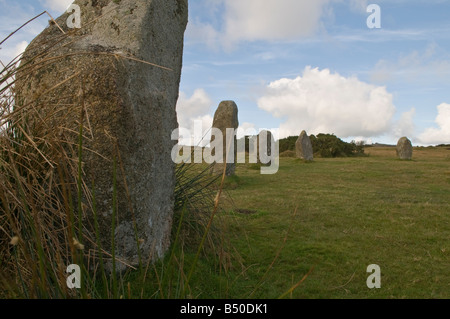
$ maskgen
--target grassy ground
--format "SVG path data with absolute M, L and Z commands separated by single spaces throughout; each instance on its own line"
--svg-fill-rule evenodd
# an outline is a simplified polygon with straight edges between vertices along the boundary
M 396 157 L 394 148 L 370 148 L 365 151 L 370 157 L 331 159 L 317 159 L 311 164 L 292 158 L 282 158 L 278 175 L 263 175 L 251 165 L 237 165 L 237 177 L 227 182 L 227 199 L 221 207 L 226 211 L 221 213 L 226 222 L 226 234 L 235 250 L 232 259 L 232 268 L 226 273 L 213 266 L 212 260 L 204 257 L 200 260 L 192 281 L 192 296 L 199 298 L 277 298 L 294 286 L 313 268 L 312 272 L 298 288 L 286 296 L 294 298 L 450 298 L 450 159 L 450 150 L 443 148 L 416 148 L 413 161 L 399 161 Z M 366 271 L 370 263 L 381 266 L 381 289 L 368 289 L 366 281 L 369 275 Z M 192 257 L 189 251 L 184 256 L 186 265 Z
M 221 298 L 225 299 L 248 298 L 300 298 L 304 299 L 343 298 L 428 298 L 450 299 L 450 148 L 416 148 L 412 162 L 396 160 L 395 148 L 367 148 L 365 157 L 326 159 L 319 158 L 310 164 L 288 156 L 281 158 L 279 172 L 274 175 L 261 175 L 257 164 L 237 164 L 236 176 L 225 180 L 225 188 L 218 213 L 214 218 L 211 240 L 207 239 L 203 252 L 197 261 L 197 253 L 201 235 L 195 235 L 190 226 L 199 215 L 183 216 L 184 223 L 191 231 L 184 234 L 164 260 L 155 264 L 143 265 L 145 270 L 130 272 L 121 277 L 117 295 L 126 298 Z M 367 288 L 367 266 L 377 264 L 381 269 L 381 289 Z M 112 296 L 109 291 L 102 292 L 102 279 L 93 284 L 99 289 L 96 296 Z M 199 226 L 208 224 L 209 217 Z

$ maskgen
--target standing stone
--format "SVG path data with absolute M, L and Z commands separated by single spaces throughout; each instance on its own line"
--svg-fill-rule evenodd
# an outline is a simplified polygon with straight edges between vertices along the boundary
M 251 137 L 249 140 L 249 153 L 254 154 L 256 148 L 257 163 L 271 164 L 269 160 L 272 154 L 272 145 L 275 145 L 274 137 L 271 131 L 263 130 L 256 136 Z M 266 141 L 260 146 L 260 140 Z
M 307 131 L 302 131 L 299 137 L 296 142 L 296 156 L 306 161 L 313 161 L 313 150 L 310 138 L 309 137 L 306 132 Z
M 171 151 L 175 143 L 171 138 L 172 131 L 178 127 L 176 111 L 182 63 L 184 33 L 187 24 L 188 10 L 187 0 L 96 0 L 77 0 L 73 3 L 81 8 L 81 29 L 69 29 L 66 22 L 71 14 L 65 13 L 55 21 L 64 30 L 65 34 L 54 24 L 46 28 L 27 48 L 23 60 L 31 62 L 18 78 L 17 86 L 18 96 L 17 101 L 25 105 L 30 102 L 35 104 L 45 122 L 34 116 L 34 125 L 50 125 L 56 130 L 65 127 L 61 133 L 69 143 L 78 144 L 78 130 L 81 112 L 83 113 L 84 135 L 83 170 L 87 188 L 95 181 L 95 193 L 102 245 L 108 252 L 111 248 L 111 235 L 113 204 L 113 161 L 117 160 L 116 168 L 118 196 L 115 237 L 117 259 L 136 265 L 139 257 L 134 224 L 140 244 L 142 258 L 152 260 L 162 257 L 169 247 L 174 203 L 175 166 L 171 159 Z M 92 232 L 92 210 L 85 209 L 85 231 Z M 60 114 L 53 111 L 57 105 L 66 105 Z M 124 264 L 117 262 L 117 268 Z
M 234 101 L 222 101 L 214 115 L 213 128 L 219 129 L 223 135 L 223 158 L 222 163 L 215 163 L 210 170 L 213 175 L 219 174 L 223 174 L 224 166 L 222 165 L 226 165 L 226 176 L 231 176 L 235 174 L 235 170 L 237 158 L 237 147 L 236 130 L 239 126 L 238 115 L 238 107 Z M 232 136 L 227 136 L 227 129 L 233 129 L 234 132 Z M 215 136 L 212 136 L 211 142 L 215 141 Z M 215 150 L 213 150 L 211 155 L 215 156 Z M 227 144 L 232 145 L 227 150 Z M 229 162 L 233 159 L 231 164 L 227 162 L 227 157 Z
M 411 141 L 406 137 L 403 137 L 398 141 L 396 150 L 397 152 L 397 156 L 402 160 L 410 160 L 412 159 L 413 149 Z
M 260 132 L 258 136 L 259 158 L 260 159 L 264 157 L 270 157 L 272 153 L 272 145 L 274 144 L 274 140 L 273 136 L 271 132 L 266 130 L 264 130 Z M 265 143 L 262 145 L 260 145 L 260 141 L 262 138 L 263 142 L 265 139 Z

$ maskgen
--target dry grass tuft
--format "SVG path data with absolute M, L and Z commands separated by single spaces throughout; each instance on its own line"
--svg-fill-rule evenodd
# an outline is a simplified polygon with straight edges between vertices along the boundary
M 114 260 L 114 238 L 113 234 L 111 252 L 102 249 L 96 216 L 95 194 L 91 192 L 93 186 L 83 170 L 83 156 L 95 152 L 86 147 L 93 135 L 87 110 L 82 73 L 75 70 L 70 77 L 36 92 L 34 98 L 25 102 L 17 88 L 22 87 L 23 82 L 61 60 L 74 57 L 69 54 L 58 56 L 52 50 L 60 43 L 70 41 L 69 34 L 63 32 L 49 41 L 44 49 L 34 48 L 28 51 L 26 60 L 19 56 L 0 70 L 0 269 L 0 297 L 21 298 L 118 298 L 118 291 L 124 289 L 125 282 L 113 272 L 112 277 L 104 270 L 104 259 Z M 189 214 L 183 216 L 182 242 L 189 240 L 191 232 L 195 232 L 201 249 L 212 246 L 218 255 L 227 254 L 214 235 L 213 221 L 219 204 L 213 202 L 217 190 L 212 187 L 216 180 L 207 176 L 208 168 L 199 172 L 182 165 L 177 170 L 177 187 L 175 191 L 176 208 L 180 212 L 188 210 Z M 82 266 L 83 281 L 81 290 L 71 290 L 67 288 L 67 267 L 70 263 Z M 128 59 L 160 67 L 156 65 L 130 57 L 120 56 L 106 52 L 82 53 L 76 54 L 92 54 L 99 58 L 112 59 Z M 61 89 L 69 86 L 69 82 L 80 83 L 79 89 L 68 91 Z M 118 162 L 117 170 L 121 167 L 119 153 L 116 159 L 108 158 L 112 162 Z M 113 202 L 117 202 L 117 195 L 115 190 L 113 197 Z M 147 273 L 141 273 L 144 281 Z
M 80 119 L 75 122 L 82 128 L 84 110 L 80 101 L 82 94 L 62 97 L 63 101 L 71 100 L 73 103 L 55 103 L 51 105 L 43 105 L 41 96 L 50 94 L 63 83 L 57 83 L 30 102 L 24 104 L 15 88 L 21 79 L 37 71 L 48 62 L 45 58 L 39 63 L 31 66 L 19 57 L 2 69 L 0 75 L 0 209 L 0 262 L 3 270 L 0 279 L 7 291 L 0 292 L 17 297 L 60 297 L 73 295 L 66 287 L 66 266 L 84 256 L 78 247 L 93 237 L 84 237 L 85 229 L 80 229 L 74 206 L 78 192 L 86 198 L 92 198 L 89 189 L 84 180 L 79 180 L 79 145 L 74 144 L 80 132 L 65 124 L 67 114 L 80 114 Z M 96 252 L 88 251 L 88 255 L 93 256 Z M 78 182 L 82 183 L 78 190 Z M 90 207 L 83 207 L 85 211 Z

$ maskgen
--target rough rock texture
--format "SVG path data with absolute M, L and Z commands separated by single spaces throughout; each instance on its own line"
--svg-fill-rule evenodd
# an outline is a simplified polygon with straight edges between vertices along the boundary
M 226 164 L 226 176 L 231 176 L 235 174 L 235 170 L 237 159 L 237 149 L 236 130 L 231 138 L 229 135 L 228 137 L 226 132 L 228 128 L 237 129 L 239 125 L 238 116 L 238 107 L 234 101 L 222 101 L 219 106 L 214 115 L 213 128 L 217 128 L 222 132 L 223 136 L 223 159 L 222 163 L 216 163 L 212 166 L 211 171 L 212 174 L 223 174 L 224 166 L 222 166 Z M 234 140 L 234 147 L 230 147 L 227 151 L 227 140 L 232 139 Z M 233 163 L 227 163 L 227 159 L 233 158 Z M 212 142 L 216 139 L 213 135 L 211 142 Z M 216 155 L 213 149 L 212 156 Z M 226 155 L 228 150 L 228 156 Z
M 87 182 L 95 181 L 95 192 L 103 247 L 108 251 L 111 246 L 111 238 L 113 187 L 113 158 L 117 159 L 118 213 L 115 230 L 116 256 L 130 264 L 138 262 L 138 252 L 133 223 L 135 219 L 143 258 L 154 259 L 163 256 L 169 246 L 173 211 L 175 177 L 171 151 L 175 142 L 171 140 L 171 132 L 178 127 L 175 109 L 178 95 L 182 61 L 184 32 L 187 24 L 188 8 L 187 0 L 78 0 L 73 2 L 81 7 L 82 29 L 68 29 L 66 22 L 69 14 L 65 13 L 55 21 L 67 34 L 62 33 L 56 25 L 50 25 L 30 44 L 24 56 L 24 61 L 29 61 L 39 53 L 43 55 L 31 62 L 35 72 L 24 71 L 17 84 L 20 100 L 25 104 L 40 96 L 39 105 L 43 118 L 50 117 L 53 105 L 64 103 L 68 108 L 58 119 L 64 118 L 64 125 L 77 133 L 82 104 L 85 110 L 84 114 L 85 136 L 84 140 L 83 171 Z M 86 229 L 92 219 L 89 212 L 84 212 L 86 216 Z M 73 143 L 77 144 L 77 134 L 73 134 Z
M 309 137 L 305 131 L 302 131 L 299 137 L 296 142 L 296 155 L 297 157 L 305 160 L 306 161 L 313 161 L 313 150 L 310 138 Z
M 411 141 L 406 137 L 403 137 L 398 141 L 396 151 L 397 149 L 397 155 L 400 159 L 405 160 L 410 160 L 412 159 L 413 149 Z

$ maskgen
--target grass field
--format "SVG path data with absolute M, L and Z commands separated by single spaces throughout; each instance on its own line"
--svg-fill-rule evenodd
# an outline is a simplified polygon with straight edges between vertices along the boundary
M 412 161 L 396 160 L 395 148 L 367 148 L 368 157 L 328 159 L 317 159 L 311 164 L 292 158 L 281 158 L 279 172 L 275 175 L 263 175 L 251 165 L 239 164 L 236 171 L 237 177 L 227 181 L 221 216 L 226 222 L 220 224 L 233 248 L 230 269 L 226 273 L 219 271 L 207 257 L 200 259 L 191 284 L 191 296 L 198 298 L 277 298 L 283 295 L 287 298 L 450 298 L 450 150 L 443 148 L 417 148 Z M 367 266 L 377 264 L 381 269 L 381 289 L 368 289 L 366 282 L 368 277 Z M 192 258 L 192 253 L 186 252 L 184 258 L 187 266 Z M 312 268 L 312 272 L 296 289 L 290 292 Z
M 195 205 L 201 214 L 186 211 L 175 219 L 173 246 L 163 261 L 145 265 L 142 269 L 121 274 L 117 285 L 114 277 L 105 284 L 102 276 L 90 274 L 94 282 L 86 288 L 95 293 L 95 298 L 132 298 L 257 299 L 290 298 L 313 299 L 371 298 L 450 299 L 450 151 L 447 147 L 433 148 L 416 148 L 411 162 L 396 159 L 395 148 L 366 148 L 367 156 L 329 159 L 319 158 L 310 163 L 291 157 L 280 157 L 280 169 L 276 175 L 261 175 L 257 164 L 237 164 L 236 176 L 226 179 L 222 197 L 204 246 L 200 244 L 203 230 L 210 218 L 204 205 Z M 367 267 L 373 263 L 381 267 L 381 289 L 367 288 Z M 211 198 L 199 197 L 208 206 L 214 206 L 214 188 Z M 206 168 L 203 164 L 188 173 L 196 174 Z M 16 297 L 17 286 L 9 293 Z M 88 294 L 80 294 L 81 298 L 89 298 Z M 201 215 L 201 223 L 196 222 Z M 44 280 L 43 285 L 51 283 Z M 51 293 L 54 288 L 47 287 Z

